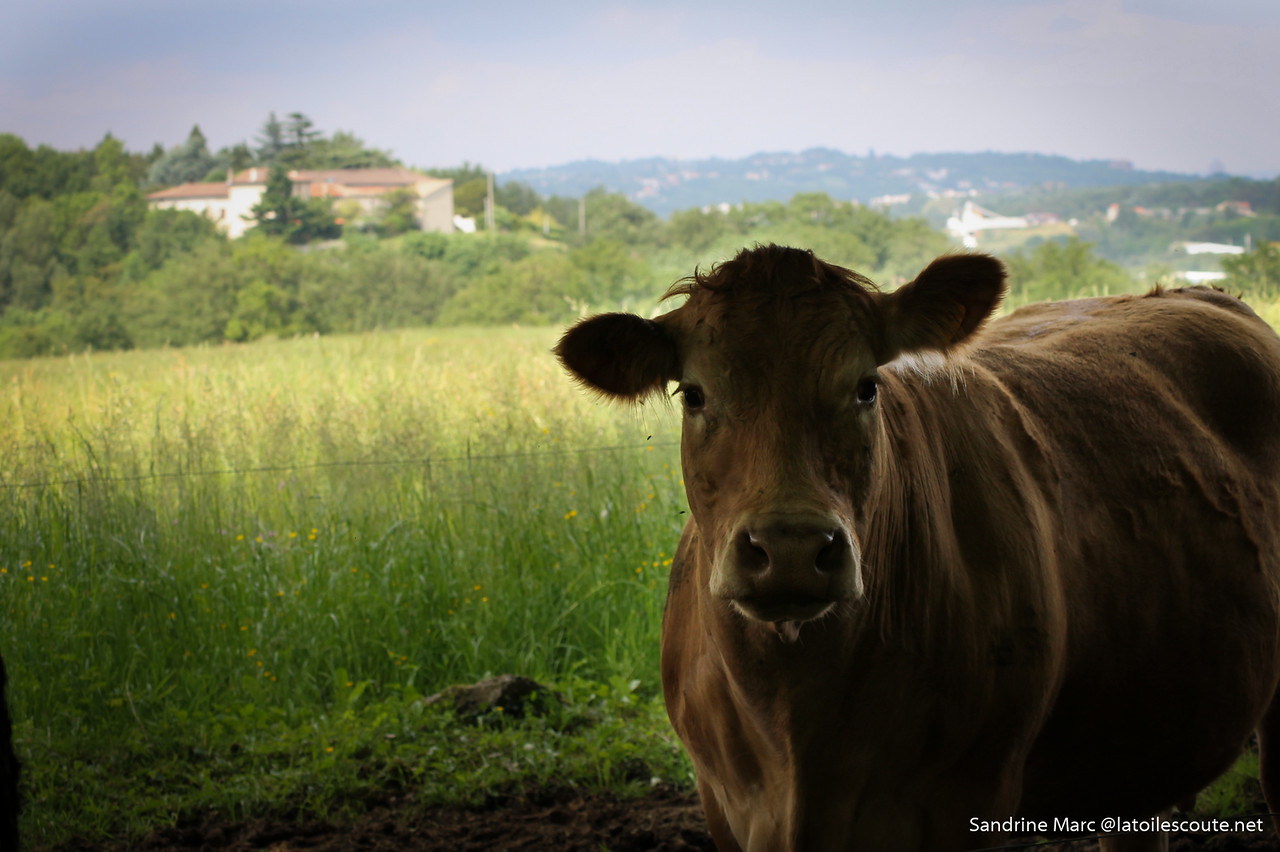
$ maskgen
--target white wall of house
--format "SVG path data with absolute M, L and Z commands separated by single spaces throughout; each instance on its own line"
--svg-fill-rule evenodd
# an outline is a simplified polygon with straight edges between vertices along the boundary
M 226 232 L 229 237 L 234 238 L 240 237 L 254 224 L 252 220 L 252 210 L 260 202 L 265 189 L 265 184 L 233 184 L 229 187 L 228 214 Z
M 424 231 L 435 231 L 448 234 L 454 232 L 454 218 L 453 187 L 451 182 L 440 184 L 433 182 L 420 182 L 417 187 L 420 198 L 418 205 L 418 215 L 420 226 Z

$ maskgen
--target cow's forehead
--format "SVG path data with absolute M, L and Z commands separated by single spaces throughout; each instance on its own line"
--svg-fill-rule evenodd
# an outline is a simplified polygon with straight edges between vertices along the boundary
M 676 284 L 667 296 L 686 295 L 686 303 L 667 317 L 667 325 L 677 336 L 684 371 L 705 372 L 704 381 L 732 372 L 734 384 L 775 394 L 794 384 L 805 384 L 813 393 L 815 380 L 821 383 L 846 369 L 864 370 L 874 366 L 872 353 L 878 350 L 878 293 L 871 281 L 847 269 L 818 260 L 810 251 L 765 245 Z
M 681 344 L 682 380 L 719 394 L 723 403 L 736 399 L 735 405 L 760 412 L 799 408 L 807 410 L 821 400 L 844 396 L 849 386 L 875 367 L 874 348 L 869 330 L 871 318 L 866 310 L 825 294 L 753 307 L 724 304 L 732 299 L 716 299 L 714 305 L 692 299 L 681 310 L 688 312 Z
M 680 308 L 683 345 L 687 357 L 703 361 L 723 361 L 725 368 L 763 370 L 778 364 L 807 364 L 817 367 L 872 358 L 877 330 L 869 301 L 838 292 L 812 290 L 763 298 L 735 293 L 693 293 L 687 303 Z

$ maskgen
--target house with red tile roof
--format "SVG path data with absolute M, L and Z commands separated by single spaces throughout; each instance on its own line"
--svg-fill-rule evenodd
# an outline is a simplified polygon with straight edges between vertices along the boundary
M 434 178 L 406 168 L 389 168 L 314 170 L 290 170 L 288 175 L 293 184 L 293 193 L 300 198 L 327 198 L 352 202 L 361 215 L 374 215 L 386 194 L 399 189 L 410 189 L 417 197 L 417 219 L 423 231 L 454 232 L 452 180 Z M 253 167 L 234 174 L 225 182 L 189 183 L 152 193 L 147 196 L 150 207 L 157 209 L 185 209 L 208 216 L 232 239 L 241 236 L 253 225 L 252 210 L 261 200 L 270 170 L 264 167 Z

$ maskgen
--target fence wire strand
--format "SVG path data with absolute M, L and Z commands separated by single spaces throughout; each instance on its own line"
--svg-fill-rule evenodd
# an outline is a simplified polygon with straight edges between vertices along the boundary
M 181 479 L 220 476 L 231 476 L 335 468 L 422 466 L 527 458 L 556 457 L 678 446 L 678 441 L 649 442 L 644 444 L 603 446 L 575 449 L 549 450 L 534 450 L 512 453 L 468 454 L 453 456 L 411 458 L 325 461 L 302 464 L 266 465 L 253 467 L 190 471 L 165 471 L 123 476 L 82 477 L 15 483 L 0 483 L 0 488 L 9 490 L 82 485 L 93 483 L 121 483 L 168 479 Z

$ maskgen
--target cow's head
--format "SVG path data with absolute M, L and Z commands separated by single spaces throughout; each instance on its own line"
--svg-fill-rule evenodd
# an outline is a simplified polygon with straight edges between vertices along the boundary
M 883 440 L 879 368 L 904 354 L 945 352 L 970 337 L 998 303 L 1005 286 L 1000 262 L 982 255 L 956 255 L 935 260 L 916 280 L 891 293 L 880 293 L 862 276 L 816 259 L 810 251 L 768 246 L 742 252 L 734 259 L 677 284 L 667 295 L 688 295 L 685 304 L 654 320 L 618 313 L 590 317 L 569 330 L 555 349 L 563 364 L 587 386 L 610 398 L 635 401 L 675 383 L 683 405 L 682 466 L 709 592 L 746 618 L 774 625 L 785 638 L 795 638 L 799 625 L 863 595 L 860 537 L 878 474 L 877 451 Z

